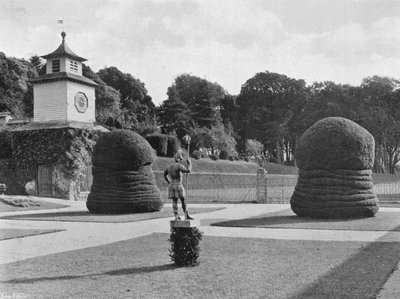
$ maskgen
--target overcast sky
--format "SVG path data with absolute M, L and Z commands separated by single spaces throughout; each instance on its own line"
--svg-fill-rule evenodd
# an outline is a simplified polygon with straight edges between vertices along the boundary
M 60 32 L 64 29 L 56 21 L 63 18 L 67 44 L 75 53 L 88 59 L 86 63 L 95 71 L 106 66 L 114 66 L 126 73 L 130 73 L 144 83 L 154 102 L 159 104 L 166 99 L 166 91 L 178 74 L 187 73 L 218 83 L 231 94 L 238 94 L 243 83 L 258 72 L 267 71 L 280 73 L 298 79 L 305 79 L 307 83 L 329 80 L 339 83 L 360 84 L 363 78 L 374 75 L 389 76 L 400 79 L 400 1 L 394 0 L 188 0 L 86 0 L 0 0 L 0 50 L 8 56 L 26 59 L 35 54 L 44 55 L 56 49 L 61 41 Z

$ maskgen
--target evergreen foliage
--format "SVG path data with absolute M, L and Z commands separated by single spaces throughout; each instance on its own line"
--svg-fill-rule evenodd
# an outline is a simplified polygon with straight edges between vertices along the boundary
M 162 134 L 152 134 L 154 135 L 150 135 L 146 136 L 146 139 L 152 147 L 152 148 L 156 150 L 157 156 L 167 156 L 168 140 L 168 135 Z
M 299 178 L 293 194 L 290 201 L 293 212 L 302 217 L 328 218 L 373 217 L 379 209 L 378 200 L 373 190 L 371 171 L 374 159 L 374 139 L 368 131 L 348 119 L 336 117 L 330 117 L 319 121 L 308 129 L 301 137 L 297 146 L 296 161 L 299 168 Z
M 118 214 L 125 213 L 131 213 L 152 212 L 161 210 L 163 203 L 161 199 L 159 191 L 155 183 L 154 177 L 151 166 L 155 159 L 155 155 L 151 146 L 145 139 L 135 132 L 126 130 L 116 130 L 104 134 L 98 141 L 94 149 L 93 156 L 93 184 L 86 204 L 89 211 L 93 213 Z
M 32 85 L 28 80 L 37 76 L 35 68 L 31 66 L 30 62 L 25 60 L 11 57 L 7 57 L 4 53 L 0 52 L 0 112 L 5 111 L 10 112 L 11 116 L 15 118 L 20 118 L 31 117 L 33 114 L 33 92 Z
M 180 147 L 180 143 L 177 137 L 173 135 L 166 135 L 168 136 L 167 149 L 167 157 L 172 157 L 179 151 Z
M 201 243 L 203 233 L 199 231 L 196 227 L 184 228 L 171 227 L 171 232 L 169 240 L 171 247 L 169 255 L 176 266 L 195 266 L 199 264 L 200 248 L 200 241 Z
M 93 149 L 96 142 L 102 133 L 98 131 L 84 129 L 66 128 L 61 129 L 48 129 L 36 130 L 12 131 L 12 164 L 19 174 L 22 186 L 32 180 L 36 179 L 37 169 L 39 165 L 56 165 L 56 175 L 60 178 L 54 181 L 56 191 L 64 192 L 67 191 L 66 180 L 77 180 L 82 173 L 91 162 Z

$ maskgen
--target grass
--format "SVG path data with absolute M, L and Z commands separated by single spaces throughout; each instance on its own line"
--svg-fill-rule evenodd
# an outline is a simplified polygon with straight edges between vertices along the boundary
M 50 229 L 0 229 L 0 240 L 4 240 L 18 238 L 43 234 L 50 233 L 58 232 L 64 230 Z
M 65 212 L 49 213 L 29 214 L 8 216 L 0 217 L 0 219 L 26 220 L 49 221 L 57 221 L 80 222 L 87 222 L 110 223 L 118 223 L 133 222 L 152 219 L 173 217 L 173 212 L 171 207 L 167 207 L 162 210 L 163 211 L 150 213 L 127 214 L 113 215 L 97 214 L 93 214 L 87 211 Z M 189 207 L 190 214 L 194 214 L 213 211 L 219 210 L 224 208 L 203 208 Z M 180 209 L 180 214 L 183 214 Z
M 34 298 L 176 298 L 183 297 L 198 298 L 371 298 L 376 295 L 396 266 L 400 259 L 400 247 L 398 243 L 333 242 L 313 241 L 273 240 L 238 238 L 204 237 L 201 245 L 202 251 L 200 265 L 196 267 L 178 268 L 172 265 L 168 253 L 169 247 L 168 234 L 154 234 L 147 236 L 101 246 L 88 248 L 34 258 L 0 266 L 0 279 L 2 293 L 23 293 Z
M 253 162 L 246 162 L 242 160 L 237 161 L 221 160 L 214 161 L 208 158 L 204 158 L 197 160 L 192 158 L 193 172 L 200 172 L 223 173 L 248 173 L 255 174 L 259 167 L 257 163 Z M 268 173 L 273 174 L 297 174 L 299 170 L 295 167 L 289 166 L 273 163 L 266 163 L 266 169 Z M 153 164 L 153 170 L 158 171 L 164 171 L 168 164 L 173 163 L 173 158 L 157 157 L 155 162 Z
M 0 212 L 24 211 L 34 210 L 47 209 L 57 209 L 61 208 L 68 207 L 68 205 L 62 205 L 60 204 L 37 200 L 35 198 L 35 201 L 39 203 L 39 205 L 19 206 L 17 206 L 0 201 Z M 9 198 L 15 198 L 26 199 L 29 197 L 19 196 L 6 196 Z
M 254 217 L 244 219 L 214 222 L 212 225 L 216 226 L 233 227 L 252 227 L 275 228 L 298 229 L 312 229 L 335 230 L 375 231 L 400 231 L 400 213 L 396 212 L 385 212 L 379 211 L 375 217 L 350 219 L 322 219 L 302 218 L 297 216 L 289 209 L 277 212 L 265 214 Z

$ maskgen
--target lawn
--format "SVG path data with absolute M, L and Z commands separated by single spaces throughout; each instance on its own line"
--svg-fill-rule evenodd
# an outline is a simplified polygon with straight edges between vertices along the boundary
M 23 293 L 34 298 L 214 298 L 372 298 L 377 294 L 400 260 L 400 243 L 333 242 L 311 241 L 274 240 L 235 238 L 204 237 L 201 246 L 201 261 L 199 267 L 177 268 L 170 264 L 168 234 L 153 234 L 147 236 L 101 246 L 65 252 L 21 261 L 0 266 L 1 289 L 3 293 Z
M 47 221 L 58 221 L 81 222 L 115 223 L 133 222 L 138 221 L 160 218 L 164 218 L 173 217 L 173 212 L 171 207 L 165 207 L 162 211 L 150 213 L 124 214 L 108 215 L 110 214 L 94 214 L 87 211 L 59 212 L 53 213 L 49 213 L 29 214 L 8 216 L 0 217 L 0 219 L 28 220 Z M 212 208 L 198 208 L 194 207 L 189 209 L 191 215 L 193 214 L 215 211 L 222 209 L 218 207 Z M 183 214 L 180 209 L 180 214 Z
M 192 158 L 193 172 L 199 172 L 222 173 L 246 173 L 255 174 L 260 166 L 255 162 L 247 162 L 242 160 L 236 161 L 224 160 L 220 160 L 214 161 L 208 158 L 204 158 L 197 160 Z M 289 166 L 273 163 L 266 163 L 266 169 L 268 173 L 273 174 L 297 174 L 298 172 L 297 167 Z M 157 157 L 155 161 L 152 166 L 153 170 L 158 171 L 164 171 L 167 165 L 174 162 L 173 158 Z
M 274 228 L 297 229 L 311 229 L 334 230 L 376 231 L 400 231 L 400 213 L 396 212 L 387 212 L 379 211 L 374 217 L 364 218 L 342 219 L 316 219 L 305 217 L 299 217 L 289 209 L 288 209 L 277 212 L 265 214 L 250 218 L 224 221 L 218 220 L 211 224 L 215 226 L 234 227 L 251 227 Z

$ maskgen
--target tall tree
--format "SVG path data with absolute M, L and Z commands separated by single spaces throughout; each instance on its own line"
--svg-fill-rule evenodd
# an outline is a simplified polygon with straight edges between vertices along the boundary
M 194 123 L 199 127 L 206 127 L 210 128 L 222 122 L 221 121 L 220 109 L 221 100 L 225 97 L 226 93 L 222 87 L 217 83 L 213 83 L 201 78 L 187 74 L 182 74 L 176 78 L 174 84 L 167 89 L 168 100 L 175 102 L 183 102 L 191 112 L 190 115 L 193 119 Z
M 276 157 L 278 163 L 283 163 L 283 147 L 287 144 L 288 149 L 294 147 L 294 144 L 290 144 L 290 138 L 288 130 L 288 124 L 290 120 L 296 112 L 291 109 L 295 102 L 305 98 L 306 94 L 305 81 L 293 79 L 281 74 L 267 72 L 257 73 L 242 86 L 241 91 L 237 99 L 238 111 L 238 122 L 236 126 L 236 130 L 241 137 L 243 142 L 248 139 L 256 139 L 264 145 L 268 152 Z M 244 144 L 241 145 L 243 150 Z M 291 159 L 288 155 L 286 158 Z
M 383 165 L 387 172 L 394 173 L 395 164 L 399 162 L 400 150 L 400 140 L 399 136 L 400 120 L 400 81 L 393 78 L 386 77 L 373 76 L 364 79 L 361 85 L 361 91 L 360 96 L 363 103 L 363 117 L 362 124 L 372 133 L 375 138 L 376 145 L 375 164 L 375 170 L 379 170 L 379 166 Z
M 28 61 L 11 57 L 7 57 L 4 53 L 0 52 L 0 111 L 8 111 L 13 117 L 18 118 L 33 117 L 33 94 L 32 85 L 28 80 L 37 76 L 36 71 Z
M 83 76 L 91 79 L 99 85 L 95 87 L 96 105 L 96 121 L 102 124 L 112 127 L 120 128 L 124 128 L 124 124 L 122 118 L 122 112 L 120 108 L 120 93 L 112 87 L 107 85 L 99 76 L 99 75 L 92 71 L 91 68 L 83 64 L 82 72 Z
M 120 104 L 120 108 L 123 114 L 122 117 L 125 127 L 138 131 L 143 130 L 143 127 L 155 126 L 155 106 L 151 98 L 148 94 L 144 84 L 139 80 L 134 78 L 131 74 L 123 73 L 115 67 L 110 67 L 99 70 L 97 74 L 107 85 L 112 87 L 119 92 L 121 97 Z
M 176 134 L 179 139 L 191 132 L 194 128 L 195 124 L 191 116 L 191 112 L 186 103 L 175 97 L 171 97 L 163 102 L 157 110 L 158 121 L 160 126 L 163 133 L 169 133 Z

